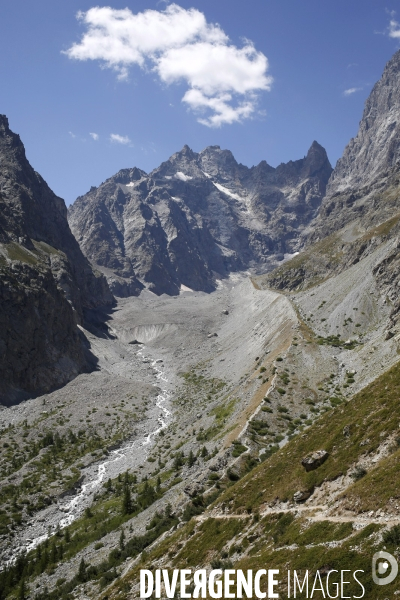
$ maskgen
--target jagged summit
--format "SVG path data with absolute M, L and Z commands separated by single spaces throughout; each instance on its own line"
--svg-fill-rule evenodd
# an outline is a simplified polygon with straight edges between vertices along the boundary
M 391 320 L 393 325 L 400 321 L 400 304 L 398 290 L 398 280 L 400 272 L 400 213 L 399 203 L 400 177 L 400 50 L 387 63 L 380 80 L 376 83 L 367 99 L 357 135 L 349 142 L 330 177 L 324 197 L 316 217 L 301 234 L 304 241 L 303 253 L 268 275 L 269 285 L 279 289 L 303 289 L 319 281 L 327 279 L 368 258 L 380 249 L 377 262 L 371 266 L 378 287 L 385 291 L 385 296 L 391 304 Z M 318 160 L 324 165 L 323 150 L 314 143 L 309 152 L 311 171 L 318 166 Z
M 306 158 L 273 168 L 264 161 L 251 169 L 237 162 L 231 152 L 216 145 L 207 147 L 198 154 L 186 145 L 148 175 L 137 169 L 124 169 L 97 188 L 92 188 L 86 195 L 79 197 L 69 211 L 70 226 L 86 256 L 104 271 L 114 292 L 118 295 L 138 294 L 145 286 L 156 293 L 178 294 L 182 284 L 194 290 L 213 291 L 217 279 L 225 277 L 233 271 L 251 268 L 262 270 L 283 259 L 284 254 L 296 251 L 298 235 L 314 216 L 323 196 L 332 169 L 324 149 L 314 141 Z

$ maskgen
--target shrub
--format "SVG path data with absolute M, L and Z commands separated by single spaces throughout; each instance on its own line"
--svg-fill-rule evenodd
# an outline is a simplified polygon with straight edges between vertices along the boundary
M 357 481 L 363 478 L 367 473 L 367 472 L 363 467 L 357 466 L 351 474 L 350 472 L 350 477 L 355 481 Z
M 233 449 L 232 454 L 233 457 L 237 457 L 247 450 L 247 447 L 242 444 L 239 440 L 235 440 L 232 445 L 233 445 Z
M 240 479 L 240 475 L 237 472 L 233 471 L 229 468 L 228 467 L 227 473 L 228 479 L 231 481 L 237 481 Z
M 394 525 L 392 528 L 387 531 L 386 530 L 383 534 L 383 539 L 384 543 L 395 546 L 399 546 L 400 544 L 400 525 Z

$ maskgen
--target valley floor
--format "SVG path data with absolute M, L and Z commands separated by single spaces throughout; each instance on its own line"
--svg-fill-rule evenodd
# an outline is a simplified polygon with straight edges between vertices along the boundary
M 346 407 L 348 399 L 397 362 L 397 337 L 384 340 L 388 309 L 369 274 L 377 255 L 364 264 L 306 292 L 288 296 L 260 288 L 260 284 L 244 273 L 233 276 L 211 294 L 186 291 L 177 297 L 159 296 L 144 291 L 139 298 L 121 299 L 102 328 L 100 315 L 93 315 L 84 332 L 98 361 L 97 371 L 81 375 L 60 390 L 0 411 L 1 442 L 0 453 L 1 494 L 0 545 L 2 564 L 15 569 L 15 561 L 23 552 L 32 557 L 31 567 L 21 567 L 29 589 L 40 598 L 68 597 L 63 585 L 74 579 L 80 597 L 99 597 L 99 586 L 104 589 L 120 573 L 127 573 L 138 551 L 130 552 L 124 559 L 123 550 L 132 536 L 139 551 L 163 539 L 167 530 L 195 520 L 198 528 L 209 519 L 248 519 L 248 514 L 221 510 L 219 503 L 206 512 L 206 505 L 240 484 L 245 473 L 270 463 L 291 439 L 305 438 L 324 414 Z M 356 507 L 336 500 L 353 481 L 348 471 L 333 481 L 323 481 L 301 508 L 288 498 L 260 505 L 259 518 L 264 519 L 287 513 L 306 515 L 310 522 L 325 520 L 340 523 L 351 522 L 357 531 Z M 366 469 L 389 456 L 393 434 L 361 465 Z M 393 524 L 399 519 L 395 507 L 391 514 L 360 516 L 362 524 Z M 78 576 L 83 562 L 94 567 L 93 584 L 84 586 Z M 10 592 L 19 586 L 11 577 Z

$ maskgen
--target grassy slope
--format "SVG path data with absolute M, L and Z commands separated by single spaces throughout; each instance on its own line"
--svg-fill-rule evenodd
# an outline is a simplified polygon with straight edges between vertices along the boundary
M 340 272 L 355 262 L 360 255 L 367 250 L 369 246 L 373 247 L 398 233 L 399 227 L 400 214 L 396 214 L 389 219 L 378 225 L 371 228 L 351 242 L 347 242 L 343 234 L 347 228 L 325 237 L 266 275 L 259 276 L 256 280 L 261 289 L 274 288 L 281 291 L 290 291 L 304 289 L 317 285 L 336 273 Z
M 200 521 L 193 519 L 182 528 L 166 538 L 110 590 L 105 594 L 109 598 L 130 598 L 129 589 L 138 582 L 138 569 L 150 567 L 179 568 L 201 568 L 219 560 L 224 567 L 228 559 L 236 569 L 275 567 L 286 573 L 287 569 L 309 569 L 313 571 L 324 566 L 341 569 L 364 569 L 362 581 L 367 590 L 365 598 L 390 598 L 398 587 L 395 582 L 380 589 L 373 585 L 370 572 L 372 554 L 383 547 L 381 532 L 385 527 L 381 524 L 372 523 L 360 531 L 353 530 L 351 523 L 313 522 L 293 512 L 262 516 L 263 508 L 275 500 L 291 500 L 294 492 L 300 489 L 312 489 L 347 472 L 351 472 L 359 459 L 375 453 L 382 444 L 391 444 L 391 453 L 376 463 L 363 478 L 351 485 L 343 492 L 345 505 L 357 512 L 382 509 L 389 511 L 400 495 L 399 449 L 397 443 L 400 418 L 399 396 L 400 388 L 400 362 L 359 393 L 350 401 L 323 415 L 306 433 L 295 438 L 282 449 L 223 492 L 213 507 L 220 512 L 225 509 L 227 518 L 215 519 L 206 512 Z M 328 460 L 317 470 L 306 473 L 299 461 L 309 452 L 325 448 L 330 454 Z M 350 594 L 360 595 L 360 587 L 353 585 L 348 588 Z M 397 548 L 386 541 L 386 548 L 393 553 Z M 350 436 L 344 434 L 343 429 L 349 425 Z M 318 591 L 313 597 L 323 597 Z

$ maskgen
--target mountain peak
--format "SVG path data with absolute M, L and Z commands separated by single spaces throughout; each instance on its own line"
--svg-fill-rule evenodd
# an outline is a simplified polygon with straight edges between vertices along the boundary
M 195 154 L 191 148 L 186 144 L 185 144 L 180 152 L 177 153 L 178 155 L 187 157 L 188 158 L 194 158 L 195 156 Z
M 312 152 L 320 152 L 326 155 L 326 151 L 324 147 L 319 144 L 316 140 L 314 140 L 311 145 L 308 151 L 308 155 L 309 154 Z
M 237 162 L 231 151 L 216 145 L 209 146 L 199 153 L 194 152 L 186 145 L 155 169 L 137 185 L 130 187 L 127 181 L 133 175 L 127 171 L 121 171 L 111 179 L 114 185 L 102 184 L 96 192 L 79 198 L 69 210 L 70 226 L 87 257 L 106 273 L 113 291 L 118 295 L 132 295 L 140 292 L 144 285 L 157 294 L 178 294 L 182 284 L 193 290 L 212 291 L 216 285 L 215 278 L 224 278 L 231 272 L 254 267 L 264 269 L 268 263 L 275 264 L 287 252 L 297 251 L 296 236 L 313 218 L 322 198 L 331 168 L 324 149 L 315 142 L 312 146 L 307 157 L 276 169 L 263 162 L 251 169 Z M 122 193 L 117 181 L 125 182 L 126 188 Z
M 9 122 L 7 117 L 5 116 L 7 115 L 0 114 L 0 130 L 9 130 Z
M 325 148 L 318 143 L 318 142 L 314 140 L 309 149 L 305 159 L 304 158 L 303 172 L 304 176 L 309 177 L 315 176 L 321 170 L 332 172 L 332 168 L 327 155 Z

